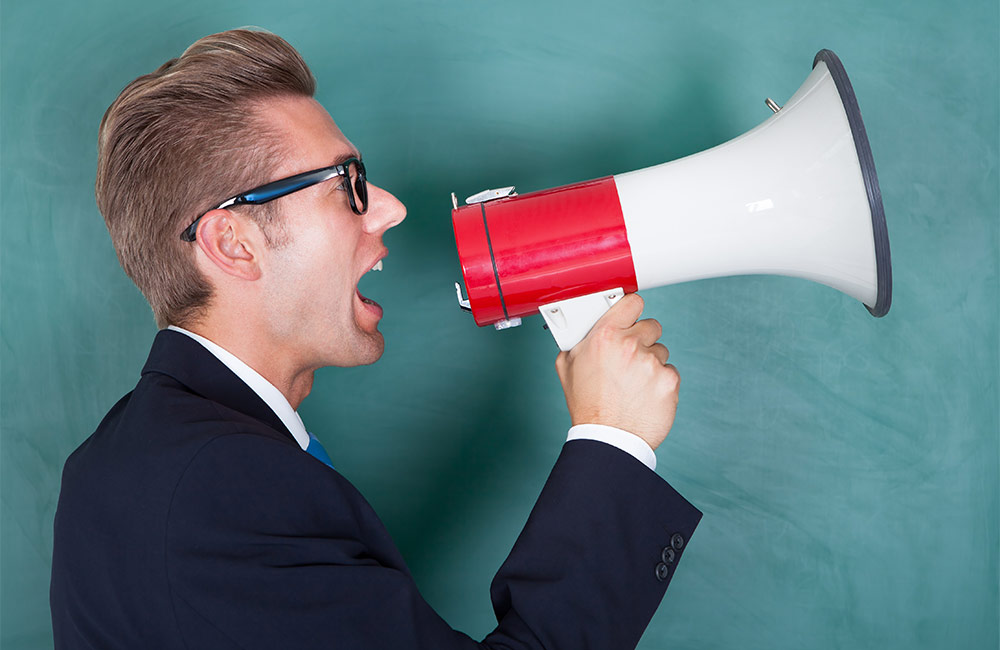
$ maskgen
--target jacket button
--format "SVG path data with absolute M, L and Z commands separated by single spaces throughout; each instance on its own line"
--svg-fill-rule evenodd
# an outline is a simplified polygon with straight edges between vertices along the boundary
M 685 540 L 682 534 L 676 533 L 672 535 L 670 542 L 671 546 L 677 551 L 682 550 L 685 544 Z
M 661 556 L 662 562 L 668 565 L 674 563 L 676 556 L 675 550 L 669 546 L 662 549 Z
M 663 581 L 666 580 L 669 574 L 669 569 L 667 565 L 663 563 L 659 563 L 656 567 L 656 576 L 659 581 Z

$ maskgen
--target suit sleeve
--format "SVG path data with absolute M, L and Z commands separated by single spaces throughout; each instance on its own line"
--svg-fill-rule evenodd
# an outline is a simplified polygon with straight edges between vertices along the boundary
M 217 437 L 195 456 L 175 490 L 165 536 L 167 570 L 178 629 L 188 648 L 425 648 L 437 650 L 575 648 L 622 648 L 634 646 L 663 595 L 680 552 L 660 580 L 656 568 L 672 535 L 690 536 L 700 514 L 653 473 L 625 453 L 597 441 L 567 443 L 518 541 L 490 588 L 499 625 L 481 644 L 449 627 L 422 598 L 397 549 L 370 506 L 345 478 L 291 445 L 260 435 L 235 434 Z
M 495 611 L 502 627 L 511 618 L 530 632 L 540 648 L 632 648 L 637 644 L 663 596 L 701 514 L 653 471 L 624 451 L 598 441 L 576 439 L 565 446 L 515 546 L 495 578 L 491 590 Z

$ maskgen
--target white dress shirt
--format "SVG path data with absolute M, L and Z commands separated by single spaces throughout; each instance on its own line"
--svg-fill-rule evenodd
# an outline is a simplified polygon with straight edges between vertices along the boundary
M 303 450 L 308 447 L 310 438 L 300 417 L 280 391 L 243 361 L 217 344 L 199 335 L 182 328 L 171 325 L 168 329 L 185 334 L 201 344 L 252 389 L 271 409 L 287 428 Z M 570 428 L 567 440 L 589 439 L 612 445 L 631 455 L 652 470 L 656 468 L 656 457 L 651 447 L 639 437 L 626 431 L 609 426 L 597 424 L 581 424 Z

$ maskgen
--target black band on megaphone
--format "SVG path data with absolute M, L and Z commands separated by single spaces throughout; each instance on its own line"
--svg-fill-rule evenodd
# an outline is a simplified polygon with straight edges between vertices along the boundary
M 865 306 L 874 317 L 882 317 L 888 312 L 891 304 L 892 281 L 890 249 L 881 194 L 870 145 L 860 112 L 855 94 L 842 63 L 835 53 L 828 49 L 823 49 L 815 55 L 813 68 L 821 61 L 825 63 L 834 81 L 843 104 L 852 133 L 869 201 L 873 230 L 877 272 L 877 297 L 875 306 Z
M 486 202 L 484 201 L 479 203 L 482 211 L 483 225 L 488 247 L 491 262 L 496 283 L 498 296 L 499 296 L 505 320 L 509 320 L 509 316 L 500 283 L 499 274 L 496 264 L 496 260 L 493 249 L 486 217 Z

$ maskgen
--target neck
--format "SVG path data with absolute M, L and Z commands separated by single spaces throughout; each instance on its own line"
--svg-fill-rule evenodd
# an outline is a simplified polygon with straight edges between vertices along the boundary
M 270 339 L 260 334 L 264 328 L 247 327 L 235 323 L 225 324 L 219 323 L 210 317 L 180 326 L 185 329 L 205 338 L 220 346 L 244 362 L 281 392 L 293 409 L 296 410 L 312 389 L 315 368 L 297 367 L 294 356 Z

